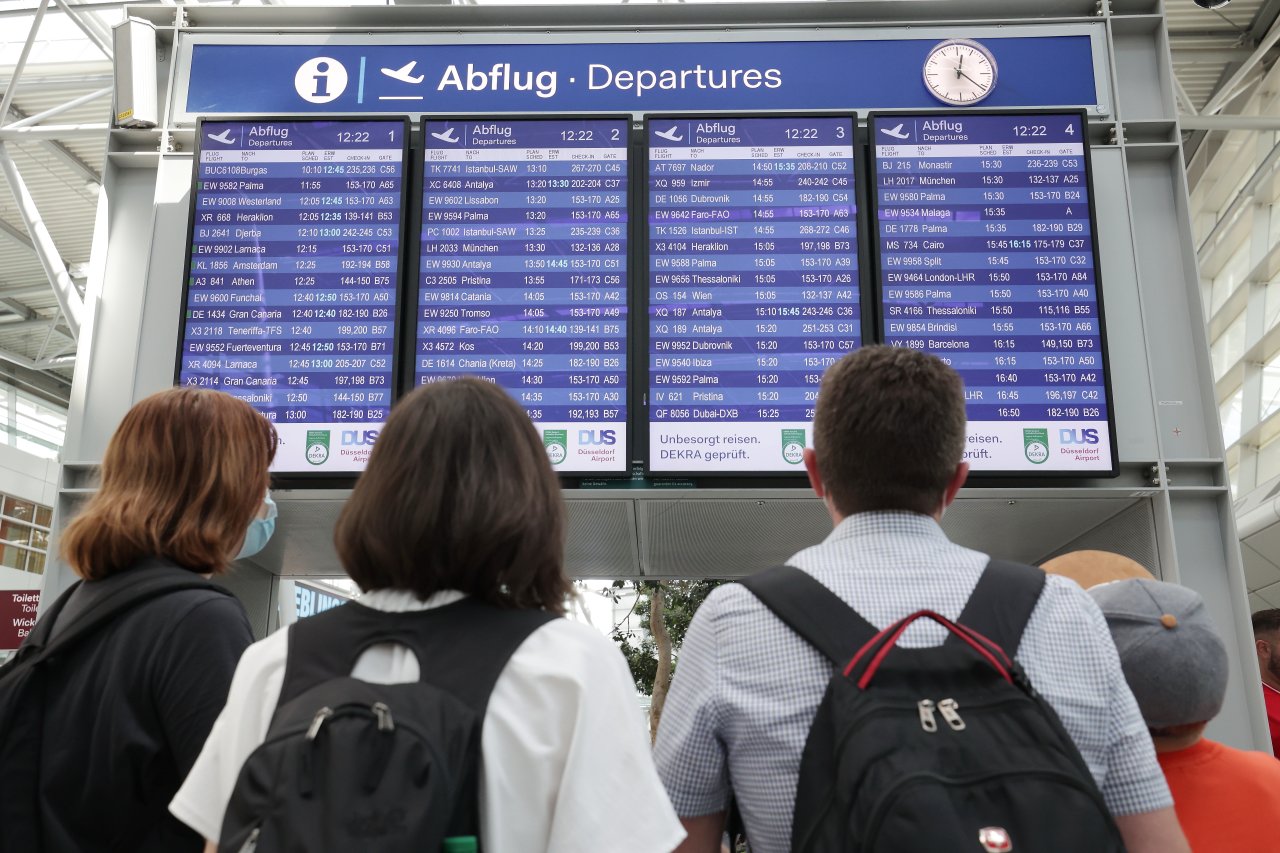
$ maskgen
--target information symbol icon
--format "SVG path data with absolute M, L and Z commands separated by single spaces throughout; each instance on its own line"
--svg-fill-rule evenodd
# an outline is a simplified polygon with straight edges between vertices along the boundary
M 330 103 L 342 95 L 348 85 L 348 74 L 344 66 L 337 60 L 327 57 L 317 57 L 303 64 L 296 73 L 294 83 L 298 95 L 308 102 L 318 104 Z

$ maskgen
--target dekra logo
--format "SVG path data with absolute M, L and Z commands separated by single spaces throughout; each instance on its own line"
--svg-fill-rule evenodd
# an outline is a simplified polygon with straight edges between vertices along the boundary
M 372 446 L 376 441 L 379 435 L 379 430 L 366 430 L 362 431 L 352 430 L 344 430 L 341 434 L 341 442 L 342 446 Z
M 615 430 L 578 430 L 578 445 L 614 445 L 616 442 Z
M 1098 444 L 1100 440 L 1097 430 L 1093 428 L 1077 429 L 1059 429 L 1059 442 L 1064 445 L 1094 445 Z

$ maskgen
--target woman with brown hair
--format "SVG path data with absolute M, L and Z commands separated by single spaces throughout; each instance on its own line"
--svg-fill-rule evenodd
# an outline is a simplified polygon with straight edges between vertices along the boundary
M 206 579 L 226 570 L 248 539 L 265 542 L 264 500 L 277 441 L 273 426 L 244 402 L 216 391 L 176 387 L 147 397 L 131 408 L 109 442 L 101 467 L 101 487 L 60 536 L 63 558 L 83 580 L 57 601 L 28 637 L 31 654 L 65 636 L 67 648 L 43 663 L 45 691 L 38 778 L 32 781 L 39 804 L 29 826 L 4 825 L 5 851 L 20 837 L 36 839 L 36 848 L 52 851 L 200 851 L 201 839 L 166 812 L 166 806 L 193 763 L 226 697 L 237 660 L 253 638 L 244 608 L 230 593 Z M 82 641 L 70 642 L 94 621 L 104 622 Z
M 254 764 L 288 738 L 280 733 L 291 707 L 322 690 L 387 691 L 420 681 L 460 697 L 482 693 L 479 709 L 479 784 L 452 783 L 449 793 L 478 800 L 478 818 L 459 842 L 493 853 L 669 853 L 684 836 L 654 770 L 630 673 L 616 646 L 592 627 L 561 618 L 571 587 L 563 568 L 565 507 L 545 449 L 526 413 L 497 385 L 463 378 L 415 389 L 394 408 L 336 525 L 335 542 L 344 568 L 364 591 L 358 601 L 296 623 L 251 647 L 240 662 L 227 704 L 195 766 L 170 807 L 174 814 L 226 850 L 252 849 L 271 836 L 270 850 L 435 850 L 416 829 L 379 844 L 342 841 L 341 833 L 384 831 L 420 806 L 425 795 L 379 787 L 367 803 L 316 793 L 312 813 L 281 777 L 313 759 L 302 733 L 319 746 L 314 761 L 347 769 L 335 739 L 350 692 L 332 692 L 308 710 L 321 722 L 301 726 L 297 755 Z M 263 803 L 291 802 L 315 822 L 267 818 L 242 839 L 228 828 L 255 784 Z M 476 649 L 504 630 L 515 638 L 496 664 L 472 665 Z M 390 698 L 365 742 L 377 744 L 382 730 L 412 729 Z M 333 791 L 334 776 L 343 772 L 333 768 L 315 790 Z M 373 641 L 393 629 L 400 642 Z M 369 762 L 360 751 L 354 763 L 363 769 Z

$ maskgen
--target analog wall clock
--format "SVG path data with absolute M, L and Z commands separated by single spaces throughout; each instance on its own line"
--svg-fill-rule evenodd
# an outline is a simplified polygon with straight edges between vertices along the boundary
M 998 74 L 995 58 L 989 50 L 978 42 L 967 39 L 950 39 L 940 42 L 929 50 L 923 66 L 923 78 L 926 88 L 937 98 L 946 104 L 958 106 L 969 106 L 980 102 L 989 96 L 996 86 Z

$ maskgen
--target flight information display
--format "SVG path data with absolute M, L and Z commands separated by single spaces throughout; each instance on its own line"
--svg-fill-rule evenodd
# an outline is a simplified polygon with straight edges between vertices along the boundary
M 1082 113 L 1030 114 L 948 114 L 872 115 L 873 154 L 881 321 L 885 343 L 929 351 L 953 366 L 965 381 L 969 425 L 965 457 L 974 471 L 1111 474 L 1115 467 L 1084 120 Z
M 682 117 L 652 117 L 647 121 L 649 438 L 649 470 L 676 473 L 801 473 L 821 377 L 826 367 L 861 344 L 853 116 Z
M 348 121 L 207 121 L 200 123 L 194 180 L 191 240 L 177 380 L 180 385 L 214 388 L 246 400 L 274 423 L 281 439 L 273 469 L 285 473 L 333 473 L 362 471 L 392 403 L 408 123 L 402 119 Z
M 470 374 L 499 384 L 527 409 L 557 471 L 569 474 L 623 473 L 629 470 L 627 431 L 628 118 L 531 119 L 425 120 L 423 203 L 414 378 L 417 385 Z

